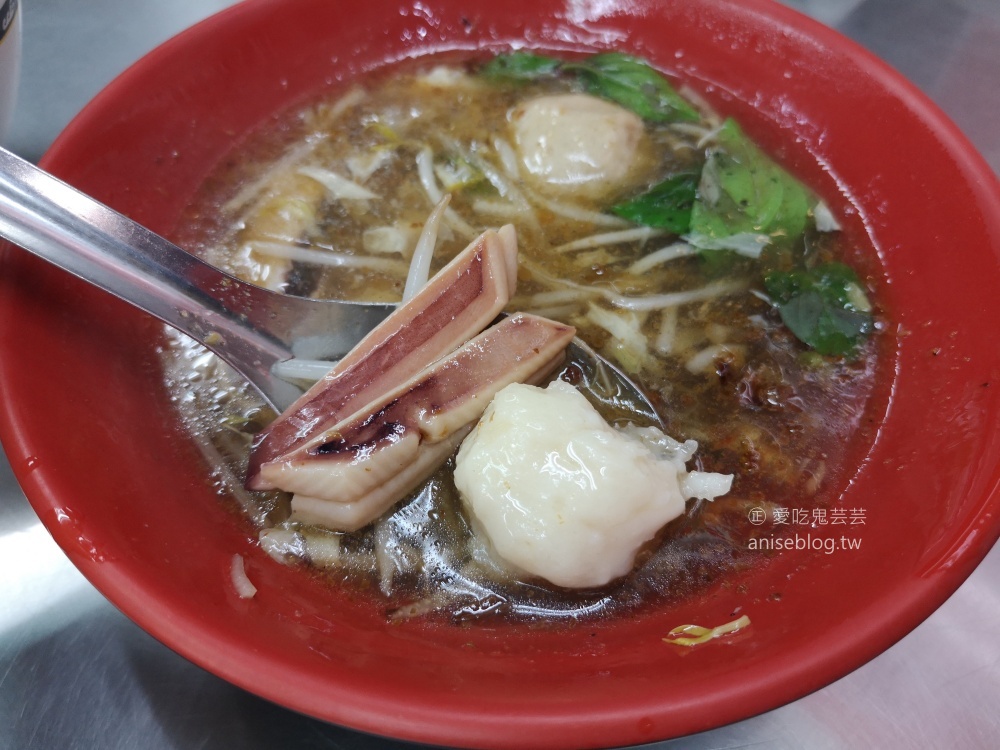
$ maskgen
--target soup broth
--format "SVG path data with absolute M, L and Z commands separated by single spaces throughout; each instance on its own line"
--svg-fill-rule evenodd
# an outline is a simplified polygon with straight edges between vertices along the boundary
M 383 517 L 354 533 L 338 533 L 288 522 L 289 498 L 281 492 L 248 492 L 241 487 L 253 435 L 275 416 L 214 357 L 179 335 L 171 334 L 164 358 L 167 380 L 190 431 L 207 456 L 221 494 L 263 532 L 262 542 L 275 557 L 371 594 L 390 617 L 577 619 L 616 614 L 681 599 L 763 560 L 749 540 L 790 528 L 749 524 L 749 512 L 827 508 L 850 471 L 845 445 L 870 439 L 867 416 L 878 362 L 878 335 L 862 337 L 844 354 L 817 353 L 800 341 L 774 295 L 775 274 L 806 273 L 871 252 L 832 227 L 822 202 L 812 202 L 807 227 L 794 238 L 775 233 L 758 254 L 697 246 L 685 233 L 634 222 L 615 210 L 678 175 L 699 175 L 715 157 L 727 123 L 691 93 L 696 118 L 671 122 L 645 121 L 630 171 L 618 184 L 595 191 L 550 190 L 529 175 L 516 136 L 516 119 L 524 102 L 583 92 L 587 81 L 568 74 L 513 81 L 486 75 L 478 63 L 446 63 L 383 72 L 269 124 L 237 149 L 212 175 L 190 210 L 180 241 L 222 268 L 256 283 L 298 294 L 379 302 L 399 301 L 417 234 L 440 195 L 452 195 L 431 264 L 439 269 L 484 229 L 511 222 L 517 228 L 520 257 L 518 289 L 508 309 L 540 314 L 576 326 L 579 337 L 626 372 L 655 404 L 670 436 L 698 441 L 697 469 L 736 475 L 731 492 L 711 502 L 694 501 L 643 550 L 631 574 L 599 590 L 567 591 L 507 569 L 471 529 L 452 479 L 453 459 Z M 613 424 L 635 418 L 631 411 L 569 362 L 559 376 L 578 384 Z M 861 281 L 852 310 L 864 309 L 871 282 Z M 698 183 L 699 196 L 707 191 L 704 174 Z

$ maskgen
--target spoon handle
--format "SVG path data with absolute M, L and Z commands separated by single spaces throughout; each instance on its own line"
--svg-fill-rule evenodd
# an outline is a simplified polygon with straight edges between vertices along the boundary
M 220 282 L 246 286 L 121 214 L 100 203 L 8 151 L 0 147 L 0 235 L 36 255 L 155 316 L 204 344 L 217 336 L 245 339 L 248 345 L 282 359 L 292 356 L 282 343 L 248 325 L 232 325 L 232 316 L 246 311 L 231 309 L 232 295 L 219 296 Z

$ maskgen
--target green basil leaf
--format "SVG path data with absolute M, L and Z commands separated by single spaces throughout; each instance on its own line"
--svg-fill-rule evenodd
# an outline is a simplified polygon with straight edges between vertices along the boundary
M 561 60 L 528 52 L 515 52 L 507 54 L 498 55 L 479 69 L 479 73 L 483 76 L 495 80 L 519 81 L 527 82 L 554 75 L 563 64 Z
M 850 355 L 873 329 L 873 321 L 868 300 L 857 276 L 850 267 L 839 263 L 828 263 L 806 271 L 772 272 L 765 277 L 765 288 L 777 306 L 783 322 L 797 338 L 821 354 L 837 356 Z
M 675 234 L 685 234 L 689 229 L 692 210 L 700 177 L 697 172 L 685 172 L 673 176 L 656 185 L 645 193 L 631 200 L 611 207 L 610 212 L 637 224 L 667 229 Z
M 704 237 L 704 245 L 726 246 L 726 238 L 759 236 L 770 238 L 771 242 L 793 241 L 804 233 L 811 207 L 816 201 L 808 189 L 773 161 L 751 141 L 747 138 L 734 120 L 728 118 L 716 136 L 716 146 L 708 150 L 698 189 L 698 195 L 692 210 L 691 233 L 696 237 Z
M 700 114 L 675 91 L 668 81 L 645 61 L 629 55 L 614 52 L 595 55 L 580 62 L 565 64 L 564 69 L 579 73 L 588 93 L 614 101 L 648 120 L 656 122 L 699 121 Z

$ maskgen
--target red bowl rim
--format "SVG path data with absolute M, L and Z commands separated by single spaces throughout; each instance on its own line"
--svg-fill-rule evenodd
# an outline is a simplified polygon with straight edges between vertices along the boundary
M 720 716 L 725 723 L 773 708 L 841 677 L 873 658 L 912 630 L 946 600 L 980 562 L 1000 535 L 997 513 L 1000 496 L 995 488 L 980 514 L 967 520 L 953 564 L 922 588 L 913 588 L 892 603 L 891 627 L 880 627 L 883 618 L 874 618 L 870 629 L 859 629 L 857 641 L 830 650 L 807 665 L 811 672 L 808 689 L 785 690 L 766 680 L 760 680 L 760 697 Z M 989 219 L 1000 237 L 1000 186 L 994 173 L 953 122 L 910 82 L 868 51 L 829 28 L 771 0 L 749 0 L 738 5 L 745 11 L 763 14 L 775 22 L 824 46 L 835 48 L 857 61 L 881 86 L 892 93 L 931 129 L 949 152 L 983 206 L 994 208 Z M 142 628 L 190 660 L 236 684 L 276 702 L 288 704 L 283 695 L 248 678 L 239 654 L 226 654 L 230 643 L 212 639 L 209 633 L 197 632 L 197 622 L 180 623 L 169 605 L 147 599 L 147 592 L 117 569 L 75 556 L 73 561 L 98 589 Z M 231 7 L 186 30 L 142 58 L 107 86 L 66 128 L 41 161 L 56 172 L 73 151 L 76 139 L 100 122 L 104 112 L 151 69 L 158 66 L 185 47 L 263 6 L 283 4 L 283 0 L 251 0 Z M 425 742 L 490 745 L 475 716 L 449 715 L 444 710 L 436 719 L 450 721 L 448 727 L 417 723 L 411 717 L 396 716 L 391 699 L 383 703 L 368 699 L 352 704 L 350 722 L 343 713 L 330 718 L 366 731 Z M 39 514 L 60 505 L 28 467 L 30 450 L 22 443 L 19 416 L 0 419 L 0 434 L 16 475 Z M 616 738 L 599 730 L 600 720 L 576 728 L 562 726 L 566 746 L 613 742 Z M 76 541 L 66 529 L 42 515 L 50 531 L 64 549 L 73 549 Z M 324 717 L 321 706 L 299 699 L 291 707 Z M 16 395 L 3 388 L 4 413 L 16 415 Z M 275 659 L 271 669 L 282 670 L 280 659 Z M 259 653 L 254 656 L 266 660 L 271 657 Z M 684 731 L 695 731 L 694 723 Z M 351 698 L 347 689 L 342 697 Z

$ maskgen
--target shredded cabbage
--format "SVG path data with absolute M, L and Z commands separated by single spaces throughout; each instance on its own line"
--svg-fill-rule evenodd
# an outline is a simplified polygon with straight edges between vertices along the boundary
M 297 173 L 317 181 L 324 186 L 332 197 L 339 200 L 366 200 L 375 199 L 380 197 L 366 188 L 330 170 L 312 166 L 305 166 L 298 168 Z
M 448 209 L 451 196 L 447 194 L 441 198 L 429 216 L 418 239 L 408 271 L 402 298 L 403 303 L 413 298 L 427 282 L 429 278 L 431 262 L 436 245 L 439 226 Z
M 552 248 L 552 252 L 567 252 L 588 249 L 629 242 L 645 242 L 650 239 L 660 237 L 667 233 L 663 230 L 645 226 L 617 231 L 602 233 L 581 238 Z
M 658 265 L 677 259 L 697 254 L 698 250 L 690 244 L 685 242 L 676 242 L 646 255 L 629 266 L 628 271 L 635 275 L 642 275 Z
M 663 640 L 666 643 L 688 647 L 695 646 L 725 635 L 737 632 L 751 625 L 751 621 L 747 615 L 743 615 L 738 619 L 710 629 L 701 626 L 689 624 L 680 626 L 671 630 Z
M 820 201 L 813 209 L 813 216 L 815 223 L 816 229 L 821 232 L 831 232 L 840 231 L 842 227 L 830 209 L 824 201 Z
M 337 251 L 277 242 L 253 241 L 246 244 L 248 249 L 261 255 L 304 263 L 335 267 L 366 268 L 379 272 L 402 276 L 406 271 L 406 264 L 398 260 L 353 255 Z
M 434 173 L 434 160 L 433 153 L 429 147 L 424 147 L 416 155 L 417 172 L 420 182 L 433 205 L 439 204 L 445 195 L 441 190 Z M 455 231 L 464 236 L 471 239 L 480 234 L 451 208 L 445 208 L 444 218 Z
M 311 385 L 323 378 L 333 367 L 337 363 L 332 361 L 293 358 L 275 364 L 271 371 L 277 377 L 289 382 L 307 384 Z

